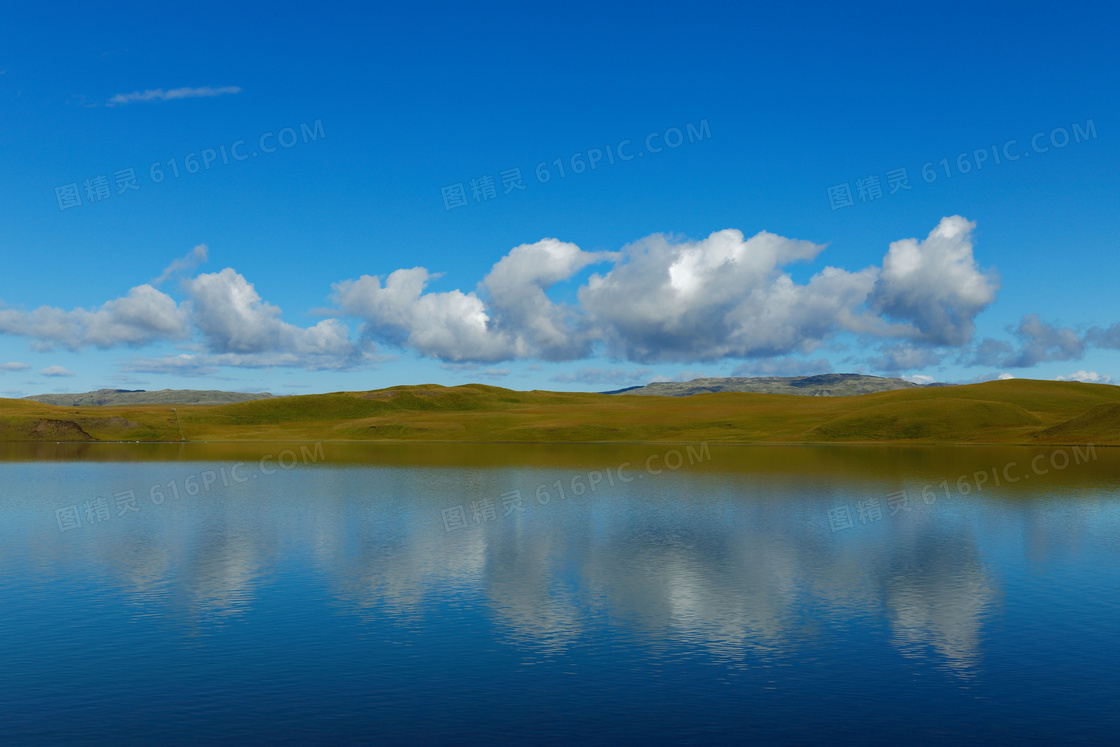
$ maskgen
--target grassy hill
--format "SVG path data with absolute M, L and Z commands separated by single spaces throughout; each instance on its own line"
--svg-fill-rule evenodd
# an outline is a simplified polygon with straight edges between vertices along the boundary
M 668 396 L 689 396 L 697 394 L 725 392 L 747 392 L 812 396 L 851 396 L 891 390 L 917 388 L 921 385 L 897 378 L 887 378 L 855 374 L 831 373 L 812 376 L 788 377 L 746 377 L 700 378 L 685 382 L 658 382 L 608 393 L 613 394 Z
M 433 385 L 395 387 L 383 390 L 272 398 L 225 405 L 177 405 L 177 413 L 163 405 L 59 407 L 31 401 L 0 399 L 0 441 L 180 441 L 180 428 L 188 441 L 241 441 L 570 442 L 638 442 L 817 443 L 862 442 L 1047 444 L 1074 443 L 1120 444 L 1120 387 L 1069 382 L 1011 380 L 964 386 L 910 388 L 848 397 L 821 397 L 733 392 L 670 397 L 515 391 L 477 384 L 449 388 Z

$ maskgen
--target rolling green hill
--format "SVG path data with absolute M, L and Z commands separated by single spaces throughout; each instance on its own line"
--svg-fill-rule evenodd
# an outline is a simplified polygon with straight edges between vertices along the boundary
M 689 396 L 697 394 L 728 392 L 747 392 L 812 396 L 849 396 L 902 389 L 918 388 L 920 385 L 898 378 L 887 378 L 855 374 L 831 373 L 812 376 L 788 377 L 746 377 L 700 378 L 685 382 L 658 382 L 608 393 L 613 394 L 666 396 Z
M 476 384 L 448 388 L 436 385 L 404 386 L 383 390 L 272 398 L 224 405 L 156 405 L 59 407 L 23 400 L 0 400 L 0 441 L 179 441 L 181 431 L 188 441 L 242 441 L 567 442 L 634 442 L 819 443 L 860 442 L 1053 444 L 1058 443 L 1120 444 L 1120 387 L 1069 382 L 1010 380 L 965 386 L 917 387 L 846 397 L 821 397 L 731 392 L 668 397 L 546 392 L 520 392 Z

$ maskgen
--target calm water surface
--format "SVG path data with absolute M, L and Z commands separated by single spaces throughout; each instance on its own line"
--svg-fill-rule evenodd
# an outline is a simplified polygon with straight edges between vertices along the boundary
M 372 742 L 699 743 L 1114 742 L 1120 722 L 1120 449 L 636 446 L 191 446 L 52 445 L 0 449 L 0 743 Z

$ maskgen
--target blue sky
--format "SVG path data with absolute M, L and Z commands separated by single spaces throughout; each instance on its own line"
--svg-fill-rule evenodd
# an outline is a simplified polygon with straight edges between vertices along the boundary
M 1114 4 L 970 4 L 686 5 L 649 2 L 616 6 L 432 5 L 185 4 L 116 6 L 65 3 L 4 9 L 0 37 L 0 397 L 94 389 L 212 388 L 289 394 L 475 381 L 518 389 L 607 390 L 659 379 L 848 371 L 955 382 L 1007 377 L 1120 382 L 1120 310 L 1115 301 L 1120 150 Z

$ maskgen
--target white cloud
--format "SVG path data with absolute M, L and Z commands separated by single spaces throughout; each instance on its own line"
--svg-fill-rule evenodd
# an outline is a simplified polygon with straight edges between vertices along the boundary
M 41 375 L 49 377 L 68 377 L 75 376 L 75 373 L 57 365 L 51 365 L 39 371 Z
M 367 275 L 335 285 L 335 299 L 344 314 L 364 319 L 363 335 L 393 344 L 409 347 L 424 355 L 452 361 L 496 361 L 515 357 L 512 341 L 507 336 L 490 329 L 490 316 L 486 313 L 485 304 L 473 293 L 465 294 L 459 291 L 424 293 L 424 289 L 434 277 L 424 267 L 396 270 L 387 277 L 383 286 L 378 278 Z
M 591 337 L 578 324 L 574 311 L 563 305 L 554 304 L 545 293 L 547 289 L 569 278 L 591 264 L 617 259 L 618 254 L 605 252 L 596 253 L 584 252 L 575 245 L 553 239 L 545 239 L 539 242 L 517 246 L 496 264 L 480 285 L 480 291 L 489 296 L 495 324 L 499 329 L 508 330 L 518 347 L 546 360 L 568 360 L 587 356 L 590 352 Z
M 569 243 L 547 238 L 534 244 L 518 246 L 497 263 L 479 285 L 479 293 L 456 290 L 445 292 L 424 292 L 429 283 L 439 277 L 422 267 L 396 270 L 384 281 L 369 275 L 335 284 L 334 299 L 344 314 L 364 319 L 363 334 L 389 343 L 408 347 L 424 355 L 450 361 L 495 361 L 534 357 L 556 360 L 568 360 L 589 355 L 591 338 L 577 323 L 574 310 L 552 302 L 544 292 L 590 264 L 614 257 L 609 253 L 588 253 Z
M 569 361 L 601 354 L 638 363 L 719 361 L 734 357 L 752 359 L 734 369 L 738 373 L 795 375 L 828 370 L 828 361 L 801 359 L 840 333 L 889 340 L 876 363 L 883 369 L 902 370 L 929 366 L 945 354 L 934 347 L 964 344 L 972 334 L 974 317 L 994 298 L 997 282 L 977 269 L 970 238 L 974 224 L 956 216 L 943 219 L 924 241 L 910 239 L 892 243 L 882 266 L 851 271 L 826 265 L 804 283 L 794 282 L 787 265 L 818 260 L 825 246 L 762 232 L 750 238 L 731 228 L 698 240 L 679 240 L 656 233 L 614 252 L 586 252 L 573 244 L 550 238 L 513 248 L 493 266 L 472 291 L 428 289 L 440 276 L 421 266 L 335 283 L 332 296 L 338 316 L 306 328 L 283 321 L 280 308 L 265 301 L 245 277 L 231 268 L 182 281 L 182 304 L 154 286 L 195 270 L 209 255 L 204 243 L 168 265 L 158 278 L 92 310 L 43 307 L 30 312 L 0 307 L 0 333 L 30 337 L 34 349 L 132 346 L 174 340 L 188 355 L 133 360 L 133 370 L 209 370 L 215 366 L 275 366 L 338 369 L 373 363 L 373 339 L 450 363 L 484 364 L 523 359 Z M 555 301 L 557 287 L 596 263 L 609 263 L 576 289 L 574 304 Z M 1069 344 L 1061 335 L 1058 343 L 1026 324 L 1020 334 L 1038 336 L 1045 350 Z M 360 339 L 352 342 L 344 317 L 362 320 Z
M 35 338 L 40 350 L 49 350 L 55 343 L 74 350 L 91 345 L 101 348 L 110 348 L 120 346 L 142 346 L 156 341 L 180 339 L 189 334 L 185 314 L 171 297 L 146 284 L 132 288 L 127 296 L 107 302 L 97 310 L 75 309 L 70 311 L 44 306 L 29 312 L 11 309 L 0 309 L 0 333 Z
M 299 365 L 302 360 L 313 367 L 343 367 L 357 355 L 345 324 L 336 319 L 323 320 L 311 328 L 301 328 L 281 320 L 279 308 L 263 301 L 251 283 L 230 267 L 218 273 L 203 274 L 183 283 L 190 300 L 191 320 L 204 337 L 209 351 L 223 357 L 227 365 Z
M 108 348 L 121 345 L 140 346 L 154 341 L 180 339 L 188 334 L 183 311 L 172 298 L 149 285 L 145 284 L 130 290 L 128 296 L 108 302 L 84 320 L 85 328 L 85 342 L 101 348 Z
M 917 375 L 912 375 L 902 376 L 903 379 L 919 385 L 924 385 L 932 383 L 935 381 L 934 377 L 926 375 L 915 374 Z
M 334 299 L 343 314 L 363 318 L 365 335 L 446 361 L 490 361 L 537 358 L 559 361 L 589 357 L 598 345 L 612 358 L 641 362 L 765 358 L 811 352 L 839 332 L 908 341 L 907 359 L 890 362 L 895 367 L 931 362 L 935 355 L 916 352 L 932 345 L 960 345 L 972 337 L 974 317 L 993 300 L 998 281 L 976 268 L 970 237 L 974 224 L 958 216 L 943 219 L 924 241 L 909 239 L 891 244 L 882 268 L 870 267 L 854 272 L 826 265 L 805 284 L 797 284 L 784 268 L 791 263 L 814 261 L 825 247 L 764 232 L 747 239 L 737 229 L 720 230 L 701 240 L 676 240 L 657 233 L 616 252 L 586 253 L 573 244 L 548 239 L 514 248 L 493 267 L 475 291 L 426 292 L 427 285 L 439 277 L 422 267 L 396 270 L 385 278 L 366 276 L 336 284 Z M 546 292 L 591 264 L 611 261 L 608 271 L 594 274 L 578 291 L 578 305 L 556 304 Z
M 937 345 L 959 345 L 967 343 L 973 337 L 975 316 L 994 301 L 1000 280 L 992 273 L 981 273 L 973 256 L 971 237 L 975 224 L 960 216 L 944 217 L 925 240 L 908 239 L 892 242 L 870 299 L 871 307 L 887 317 L 913 324 L 917 331 L 915 340 Z
M 827 266 L 805 285 L 797 285 L 781 268 L 789 263 L 814 259 L 825 247 L 764 232 L 745 240 L 741 232 L 731 229 L 717 232 L 700 241 L 674 242 L 662 235 L 653 235 L 623 249 L 621 260 L 605 275 L 595 274 L 579 292 L 580 302 L 606 345 L 609 355 L 639 362 L 695 360 L 714 360 L 727 357 L 765 357 L 811 351 L 838 328 L 868 332 L 877 325 L 859 310 L 875 282 L 874 269 L 852 273 Z
M 1112 377 L 1105 375 L 1101 375 L 1094 371 L 1080 370 L 1065 376 L 1058 375 L 1054 380 L 1059 381 L 1074 381 L 1086 383 L 1092 383 L 1109 384 L 1113 383 Z
M 1012 380 L 1016 378 L 1014 375 L 1005 372 L 998 375 L 998 380 Z
M 263 301 L 252 284 L 230 267 L 218 273 L 202 274 L 183 282 L 182 287 L 188 298 L 181 304 L 149 283 L 131 289 L 127 296 L 110 301 L 93 310 L 81 309 L 68 310 L 44 306 L 31 311 L 0 308 L 0 333 L 32 338 L 31 348 L 45 353 L 60 345 L 74 351 L 90 346 L 106 349 L 120 347 L 140 347 L 159 342 L 179 342 L 181 348 L 198 354 L 133 360 L 130 371 L 172 372 L 213 371 L 215 366 L 265 367 L 273 366 L 306 368 L 312 370 L 349 368 L 358 365 L 369 365 L 379 359 L 368 350 L 361 350 L 351 342 L 349 328 L 339 319 L 326 319 L 307 329 L 282 321 L 280 308 Z M 206 261 L 207 247 L 199 244 L 185 257 L 174 260 L 154 282 L 161 283 Z M 195 332 L 202 337 L 202 346 L 190 340 Z
M 181 273 L 193 270 L 208 260 L 208 248 L 204 243 L 196 246 L 186 256 L 176 259 L 163 270 L 162 274 L 150 283 L 154 286 L 158 286 L 169 279 Z
M 19 371 L 27 370 L 31 368 L 29 364 L 18 362 L 8 362 L 4 363 L 0 363 L 0 372 Z
M 171 100 L 190 98 L 214 97 L 226 94 L 235 94 L 240 93 L 242 89 L 236 86 L 216 87 L 205 86 L 196 88 L 186 87 L 168 90 L 158 89 L 148 89 L 142 92 L 136 91 L 126 94 L 118 94 L 109 99 L 108 104 L 110 106 L 127 104 L 133 102 L 141 102 Z

